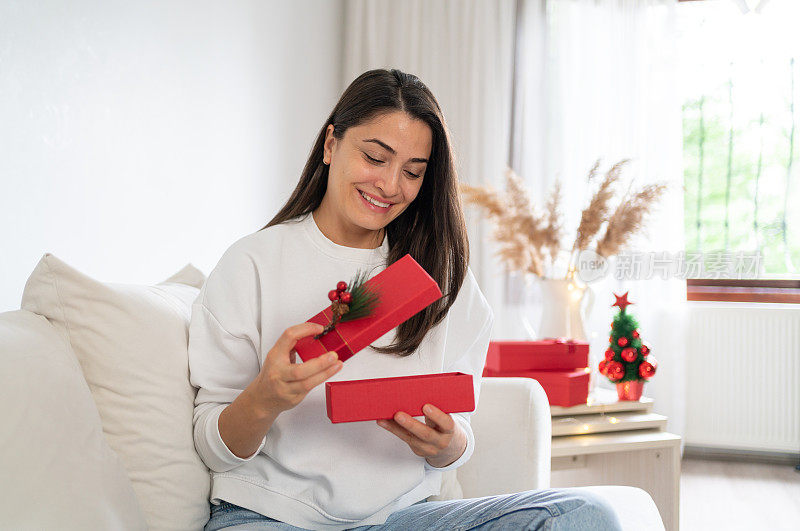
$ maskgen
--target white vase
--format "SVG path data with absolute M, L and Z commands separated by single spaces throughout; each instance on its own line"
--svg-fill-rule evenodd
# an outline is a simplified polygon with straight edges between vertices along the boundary
M 594 302 L 594 293 L 588 286 L 576 280 L 538 278 L 534 283 L 535 303 L 540 309 L 541 316 L 535 333 L 539 339 L 560 337 L 579 340 L 586 340 L 587 336 L 584 326 L 585 320 Z

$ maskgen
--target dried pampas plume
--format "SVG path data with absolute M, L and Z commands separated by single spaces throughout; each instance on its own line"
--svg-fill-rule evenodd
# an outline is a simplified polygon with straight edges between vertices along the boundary
M 622 167 L 630 160 L 624 158 L 609 169 L 586 209 L 583 210 L 572 251 L 580 251 L 587 248 L 606 220 L 610 209 L 609 203 L 614 195 L 613 185 L 618 181 Z M 599 158 L 589 173 L 588 181 L 592 180 L 600 164 Z
M 557 181 L 554 186 L 545 208 L 547 213 L 547 225 L 544 236 L 544 242 L 543 246 L 548 250 L 552 263 L 554 263 L 560 250 L 560 246 L 563 233 L 563 223 L 559 209 L 561 198 L 561 184 Z
M 546 268 L 542 249 L 547 249 L 553 257 L 558 252 L 561 226 L 558 204 L 561 195 L 556 191 L 547 208 L 546 214 L 538 214 L 520 177 L 508 167 L 505 174 L 507 190 L 506 194 L 501 194 L 490 187 L 477 187 L 461 183 L 459 187 L 465 203 L 475 205 L 483 209 L 486 215 L 497 225 L 492 237 L 500 244 L 500 249 L 496 254 L 509 270 L 530 272 L 538 276 L 544 276 Z
M 458 186 L 466 204 L 474 204 L 482 207 L 490 218 L 496 220 L 502 218 L 505 213 L 505 206 L 498 193 L 490 187 L 480 188 L 482 187 L 474 187 L 463 183 Z
M 556 182 L 543 210 L 538 212 L 521 178 L 508 167 L 505 173 L 507 191 L 503 194 L 489 187 L 478 187 L 460 183 L 459 188 L 465 203 L 479 206 L 496 226 L 492 237 L 500 246 L 497 256 L 510 270 L 533 273 L 541 278 L 549 273 L 551 278 L 555 278 L 554 272 L 559 254 L 567 251 L 563 245 L 563 222 L 561 210 L 562 195 L 560 183 Z M 666 188 L 663 184 L 647 185 L 637 192 L 627 195 L 609 218 L 610 204 L 615 195 L 614 186 L 620 178 L 622 168 L 630 159 L 624 159 L 613 165 L 606 173 L 588 204 L 582 212 L 569 260 L 565 260 L 567 267 L 564 277 L 568 278 L 575 270 L 574 262 L 577 258 L 577 252 L 586 249 L 593 241 L 597 241 L 597 252 L 603 256 L 614 255 L 635 231 L 641 228 L 645 215 L 649 208 L 660 196 Z M 600 159 L 589 170 L 587 182 L 592 183 L 598 174 Z M 596 237 L 605 223 L 606 227 L 604 235 L 598 242 Z
M 663 193 L 667 189 L 665 184 L 652 184 L 645 186 L 639 191 L 624 198 L 609 219 L 605 233 L 602 238 L 598 241 L 596 250 L 599 255 L 606 257 L 616 254 L 629 237 L 641 229 L 645 216 L 648 212 L 650 207 Z
M 520 178 L 514 171 L 507 167 L 506 176 L 508 190 L 507 197 L 510 212 L 509 223 L 509 228 L 517 231 L 527 239 L 529 243 L 535 250 L 536 255 L 541 256 L 541 250 L 547 238 L 547 228 L 544 224 L 544 220 L 538 215 Z

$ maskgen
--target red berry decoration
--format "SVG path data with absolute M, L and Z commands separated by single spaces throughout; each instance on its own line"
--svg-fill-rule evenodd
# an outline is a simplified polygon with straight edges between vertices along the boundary
M 380 303 L 380 295 L 373 287 L 368 284 L 368 278 L 369 270 L 359 270 L 350 282 L 340 281 L 336 283 L 336 289 L 329 292 L 328 297 L 331 302 L 330 309 L 332 315 L 328 316 L 329 322 L 320 333 L 312 336 L 318 340 L 336 328 L 339 324 L 371 315 Z
M 605 360 L 607 361 L 612 361 L 615 354 L 614 350 L 610 348 L 608 348 L 605 352 Z
M 621 337 L 617 340 L 617 344 L 621 347 L 623 347 L 627 346 L 628 342 L 628 341 L 627 337 L 623 337 L 625 336 Z
M 636 349 L 630 347 L 626 347 L 621 352 L 621 356 L 625 361 L 630 362 L 634 361 L 636 359 L 637 355 Z
M 639 370 L 638 370 L 640 377 L 645 378 L 643 379 L 648 379 L 652 378 L 656 371 L 656 365 L 654 365 L 648 361 L 643 361 L 639 366 Z
M 639 338 L 640 336 L 638 330 L 634 330 L 631 335 L 632 335 L 633 338 Z
M 645 345 L 643 345 L 640 347 L 640 351 L 643 356 L 647 356 L 650 352 L 650 348 Z

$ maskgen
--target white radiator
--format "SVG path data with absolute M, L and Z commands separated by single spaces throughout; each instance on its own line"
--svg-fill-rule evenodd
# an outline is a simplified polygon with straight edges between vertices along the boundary
M 686 444 L 718 448 L 791 452 L 800 452 L 800 308 L 794 305 L 690 303 L 688 330 L 688 356 L 686 360 L 687 400 Z

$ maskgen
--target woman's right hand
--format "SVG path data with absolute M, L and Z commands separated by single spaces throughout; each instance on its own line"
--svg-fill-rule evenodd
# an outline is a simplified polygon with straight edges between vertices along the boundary
M 293 347 L 302 338 L 320 333 L 325 328 L 321 324 L 306 322 L 286 329 L 266 355 L 261 369 L 253 384 L 253 388 L 256 398 L 256 406 L 265 413 L 276 415 L 294 407 L 300 403 L 310 390 L 325 381 L 339 371 L 343 365 L 335 352 L 329 352 L 303 363 L 294 363 L 296 354 Z

